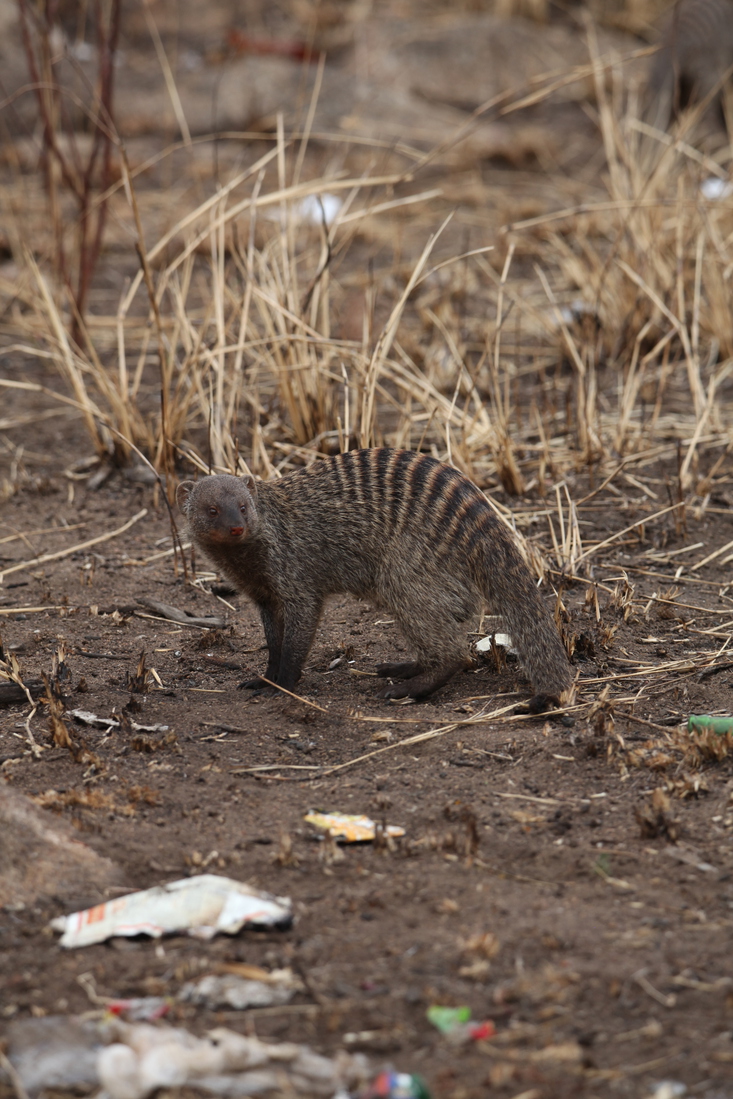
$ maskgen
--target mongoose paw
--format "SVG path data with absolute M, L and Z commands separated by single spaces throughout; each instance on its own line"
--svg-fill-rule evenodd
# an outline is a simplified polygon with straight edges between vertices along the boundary
M 238 589 L 227 583 L 216 583 L 211 586 L 212 593 L 221 597 L 232 597 L 238 594 Z
M 401 700 L 409 698 L 417 701 L 426 698 L 445 683 L 450 676 L 440 674 L 424 672 L 382 689 L 377 696 L 390 700 Z
M 531 698 L 527 704 L 526 711 L 531 714 L 541 714 L 549 710 L 559 709 L 560 705 L 560 700 L 557 695 L 545 693 L 537 693 Z
M 465 659 L 444 667 L 423 670 L 409 678 L 405 679 L 402 683 L 385 688 L 379 693 L 379 697 L 394 700 L 399 700 L 407 698 L 418 700 L 425 698 L 443 686 L 458 672 L 466 667 Z
M 250 689 L 248 694 L 247 701 L 250 701 L 256 698 L 273 698 L 277 696 L 281 693 L 276 688 L 266 684 L 264 684 L 260 687 Z
M 413 661 L 406 662 L 384 663 L 380 663 L 376 665 L 376 673 L 378 677 L 382 677 L 398 679 L 408 679 L 420 673 L 422 669 L 418 663 Z
M 273 690 L 260 676 L 255 676 L 255 677 L 245 680 L 237 684 L 237 689 L 243 689 L 255 691 L 259 694 L 268 689 Z

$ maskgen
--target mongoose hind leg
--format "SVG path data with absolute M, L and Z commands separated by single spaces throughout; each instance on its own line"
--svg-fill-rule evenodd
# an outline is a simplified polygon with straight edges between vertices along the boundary
M 468 662 L 464 659 L 440 668 L 433 668 L 422 672 L 397 684 L 385 688 L 378 693 L 378 697 L 390 700 L 399 700 L 407 698 L 418 700 L 428 696 L 444 685 L 456 674 L 466 668 Z
M 423 666 L 417 661 L 405 661 L 407 662 L 382 663 L 376 664 L 376 676 L 398 679 L 409 679 L 415 677 L 423 672 Z

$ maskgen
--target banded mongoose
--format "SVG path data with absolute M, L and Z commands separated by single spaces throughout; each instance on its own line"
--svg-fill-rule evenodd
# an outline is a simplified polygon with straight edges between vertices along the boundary
M 328 595 L 347 593 L 366 598 L 394 615 L 417 655 L 413 662 L 377 664 L 377 675 L 403 681 L 379 692 L 384 699 L 424 698 L 468 666 L 467 624 L 487 605 L 502 616 L 536 692 L 530 707 L 537 712 L 558 701 L 572 682 L 571 668 L 557 629 L 510 534 L 475 485 L 453 467 L 411 451 L 379 448 L 348 452 L 315 462 L 276 481 L 257 482 L 250 476 L 215 475 L 179 484 L 177 500 L 187 518 L 193 542 L 237 589 L 249 595 L 259 608 L 269 654 L 265 678 L 290 691 L 299 679 Z M 263 686 L 257 678 L 240 686 Z
M 711 95 L 719 111 L 722 100 L 719 86 L 733 75 L 733 0 L 677 0 L 666 19 L 660 38 L 660 48 L 652 60 L 648 82 L 648 91 L 653 98 L 657 124 L 663 128 L 667 126 L 673 114 L 692 103 L 700 101 Z

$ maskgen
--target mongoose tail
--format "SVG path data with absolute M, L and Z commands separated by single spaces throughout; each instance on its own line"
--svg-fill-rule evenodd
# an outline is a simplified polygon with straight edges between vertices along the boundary
M 573 676 L 564 645 L 550 613 L 529 570 L 509 534 L 502 530 L 502 535 L 492 547 L 490 564 L 487 570 L 487 596 L 492 610 L 503 618 L 512 641 L 531 680 L 535 694 L 530 702 L 531 712 L 542 712 L 552 704 L 558 705 L 562 697 L 571 688 Z
M 415 661 L 378 665 L 378 674 L 401 682 L 388 685 L 381 693 L 385 698 L 425 698 L 470 663 L 467 635 L 470 624 L 486 604 L 504 617 L 536 692 L 533 706 L 539 710 L 558 700 L 573 682 L 568 660 L 552 619 L 509 532 L 494 514 L 482 493 L 458 471 L 431 458 L 408 451 L 381 448 L 336 455 L 269 483 L 221 475 L 179 485 L 178 498 L 195 544 L 237 589 L 249 595 L 259 607 L 269 654 L 265 678 L 290 691 L 297 683 L 312 643 L 326 597 L 346 592 L 369 600 L 393 614 L 416 654 Z

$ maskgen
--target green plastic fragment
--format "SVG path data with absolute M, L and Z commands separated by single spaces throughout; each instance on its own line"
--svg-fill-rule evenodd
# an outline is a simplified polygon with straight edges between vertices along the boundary
M 698 732 L 709 731 L 718 735 L 722 735 L 733 733 L 733 716 L 722 716 L 716 717 L 709 715 L 690 715 L 687 724 L 687 728 L 689 732 Z
M 431 1005 L 427 1011 L 427 1018 L 441 1033 L 448 1034 L 458 1026 L 469 1022 L 471 1015 L 471 1010 L 469 1006 L 451 1007 L 439 1005 Z

